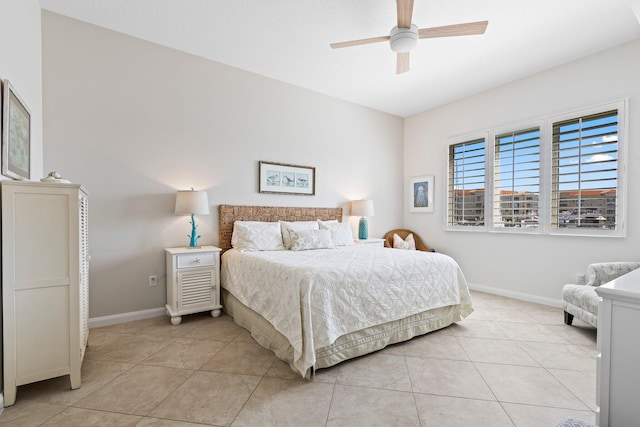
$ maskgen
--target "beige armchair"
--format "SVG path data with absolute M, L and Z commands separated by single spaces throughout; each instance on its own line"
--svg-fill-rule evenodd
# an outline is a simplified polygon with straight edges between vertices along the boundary
M 579 319 L 597 328 L 598 320 L 598 305 L 601 298 L 595 293 L 595 288 L 640 267 L 640 262 L 609 262 L 607 263 L 598 263 L 590 264 L 587 269 L 587 283 L 584 285 L 568 284 L 563 287 L 562 293 L 565 324 L 571 325 L 575 316 Z

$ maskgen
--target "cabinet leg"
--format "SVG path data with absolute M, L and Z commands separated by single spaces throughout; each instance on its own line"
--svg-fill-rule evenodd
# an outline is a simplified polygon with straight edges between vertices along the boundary
M 181 324 L 182 318 L 181 316 L 177 316 L 175 317 L 171 317 L 171 321 L 172 325 L 177 325 Z
M 7 386 L 5 381 L 5 386 L 3 392 L 3 399 L 4 407 L 11 406 L 15 403 L 17 390 L 17 387 L 13 386 Z
M 77 389 L 81 387 L 81 374 L 80 369 L 72 369 L 70 375 L 70 379 L 71 389 Z
M 215 318 L 220 316 L 221 312 L 221 310 L 220 309 L 216 309 L 211 311 L 211 316 Z

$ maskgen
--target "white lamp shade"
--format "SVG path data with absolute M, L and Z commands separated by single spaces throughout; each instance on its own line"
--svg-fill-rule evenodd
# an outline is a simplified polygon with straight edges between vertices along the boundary
M 352 202 L 351 207 L 351 215 L 356 216 L 373 216 L 374 214 L 373 200 L 357 200 Z
M 192 214 L 205 215 L 209 215 L 209 210 L 208 197 L 206 191 L 181 190 L 177 192 L 175 210 L 176 215 Z

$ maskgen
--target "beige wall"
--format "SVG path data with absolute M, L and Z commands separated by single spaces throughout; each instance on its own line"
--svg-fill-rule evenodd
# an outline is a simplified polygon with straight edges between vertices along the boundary
M 436 197 L 435 214 L 414 214 L 404 211 L 404 226 L 418 230 L 429 245 L 453 256 L 460 264 L 468 281 L 478 287 L 487 288 L 497 293 L 528 298 L 547 303 L 560 303 L 562 284 L 575 282 L 577 273 L 583 273 L 590 262 L 640 260 L 640 231 L 636 222 L 640 208 L 640 197 L 637 184 L 640 180 L 640 86 L 637 79 L 640 74 L 640 40 L 535 75 L 471 97 L 405 119 L 404 170 L 405 186 L 409 177 L 435 174 Z M 628 215 L 627 238 L 605 238 L 571 237 L 444 231 L 447 148 L 447 138 L 596 105 L 629 97 L 628 124 Z M 408 194 L 404 194 L 405 206 L 408 202 Z
M 165 303 L 164 247 L 187 245 L 188 218 L 173 216 L 176 189 L 207 189 L 212 215 L 197 217 L 202 244 L 217 244 L 217 204 L 240 204 L 344 207 L 347 215 L 351 199 L 372 198 L 375 204 L 375 216 L 370 219 L 370 235 L 375 238 L 402 224 L 402 119 L 193 56 L 48 12 L 43 12 L 43 86 L 45 149 L 45 171 L 56 170 L 73 181 L 83 184 L 90 193 L 90 241 L 91 257 L 90 314 L 92 318 L 163 307 Z M 316 166 L 316 196 L 267 195 L 258 193 L 258 160 Z M 158 288 L 148 287 L 147 276 L 158 274 Z
M 208 190 L 213 214 L 198 219 L 204 243 L 217 243 L 217 205 L 222 203 L 348 207 L 348 200 L 363 197 L 375 199 L 376 215 L 370 219 L 371 234 L 376 237 L 401 224 L 418 231 L 430 246 L 456 257 L 472 286 L 500 293 L 558 305 L 562 284 L 574 281 L 590 262 L 637 259 L 640 239 L 632 221 L 625 239 L 444 232 L 446 138 L 627 97 L 629 101 L 629 219 L 640 207 L 634 184 L 638 179 L 640 160 L 636 146 L 639 113 L 634 106 L 639 101 L 640 41 L 622 46 L 408 118 L 404 120 L 47 12 L 43 13 L 45 171 L 57 170 L 74 181 L 83 183 L 91 193 L 91 317 L 96 317 L 161 307 L 165 300 L 163 247 L 185 244 L 189 226 L 184 218 L 172 216 L 175 190 L 192 187 Z M 265 160 L 317 166 L 318 189 L 315 197 L 262 195 L 257 192 L 257 160 Z M 409 214 L 405 186 L 409 177 L 432 174 L 436 176 L 436 211 L 432 214 Z M 159 287 L 147 287 L 147 275 L 158 274 Z

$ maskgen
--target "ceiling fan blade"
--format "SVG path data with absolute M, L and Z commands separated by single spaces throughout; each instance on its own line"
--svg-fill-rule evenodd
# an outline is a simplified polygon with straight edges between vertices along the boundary
M 397 26 L 400 28 L 411 28 L 412 20 L 412 15 L 414 3 L 414 0 L 397 0 Z
M 333 43 L 329 46 L 334 49 L 361 45 L 382 42 L 391 40 L 389 36 L 379 36 L 381 37 L 376 37 L 364 39 L 343 42 Z
M 474 22 L 435 27 L 419 29 L 419 39 L 458 36 L 483 34 L 487 27 L 489 21 L 477 21 L 479 22 Z
M 401 52 L 397 54 L 397 63 L 396 74 L 400 74 L 409 71 L 409 61 L 410 59 L 409 52 Z

